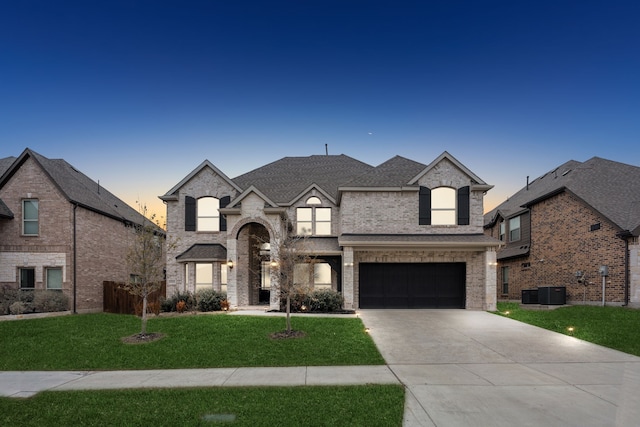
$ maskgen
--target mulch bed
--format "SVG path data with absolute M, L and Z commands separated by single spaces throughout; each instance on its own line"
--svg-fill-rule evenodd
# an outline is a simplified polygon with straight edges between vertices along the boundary
M 157 341 L 165 337 L 165 334 L 161 333 L 150 333 L 142 334 L 138 333 L 121 339 L 122 342 L 128 344 L 139 344 L 148 343 L 152 342 Z
M 288 332 L 286 331 L 281 331 L 270 334 L 270 338 L 273 339 L 279 340 L 280 339 L 287 339 L 302 338 L 306 336 L 306 333 L 303 331 L 300 331 L 292 330 Z

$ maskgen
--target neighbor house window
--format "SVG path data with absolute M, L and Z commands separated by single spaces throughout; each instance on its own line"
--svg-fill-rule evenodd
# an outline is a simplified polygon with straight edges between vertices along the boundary
M 319 207 L 322 203 L 320 199 L 314 196 L 306 200 L 306 205 L 311 207 L 301 207 L 296 209 L 297 233 L 299 235 L 331 235 L 331 208 L 325 207 Z
M 195 288 L 196 292 L 201 289 L 213 288 L 213 263 L 196 263 L 195 266 L 196 284 Z
M 62 290 L 62 268 L 55 268 L 51 267 L 46 269 L 46 288 L 54 290 Z
M 515 241 L 520 240 L 521 236 L 520 228 L 521 226 L 520 216 L 516 217 L 509 220 L 509 241 Z
M 499 224 L 499 239 L 500 241 L 504 241 L 505 237 L 505 223 L 504 221 Z
M 440 187 L 431 190 L 431 225 L 456 225 L 456 189 L 445 187 Z
M 506 294 L 505 295 L 509 293 L 509 267 L 503 267 L 501 268 L 502 278 L 502 294 Z
M 39 231 L 38 206 L 38 200 L 28 199 L 23 201 L 23 235 L 38 235 Z
M 202 231 L 206 232 L 219 231 L 220 227 L 219 209 L 220 205 L 219 200 L 213 197 L 204 197 L 197 200 L 197 231 Z
M 35 289 L 35 268 L 20 268 L 19 271 L 20 289 Z

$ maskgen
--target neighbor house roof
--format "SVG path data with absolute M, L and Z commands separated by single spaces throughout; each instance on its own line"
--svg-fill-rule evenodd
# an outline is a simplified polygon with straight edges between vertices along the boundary
M 7 182 L 24 163 L 28 158 L 32 158 L 50 178 L 54 184 L 69 202 L 120 221 L 136 224 L 151 223 L 142 214 L 117 197 L 62 159 L 50 159 L 27 148 L 18 158 L 14 158 L 10 166 L 5 169 L 0 177 L 0 188 L 4 186 Z M 0 165 L 5 164 L 1 160 Z
M 485 226 L 492 226 L 498 217 L 508 218 L 517 214 L 537 203 L 565 191 L 571 192 L 618 227 L 623 231 L 628 231 L 635 235 L 640 234 L 640 167 L 608 160 L 596 156 L 584 162 L 580 162 L 572 160 L 565 163 L 531 182 L 507 200 L 485 215 Z
M 11 219 L 15 216 L 13 214 L 11 211 L 2 200 L 1 198 L 0 200 L 0 218 Z

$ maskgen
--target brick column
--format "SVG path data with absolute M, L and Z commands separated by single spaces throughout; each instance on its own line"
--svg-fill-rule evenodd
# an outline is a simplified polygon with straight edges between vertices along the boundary
M 354 255 L 352 247 L 343 247 L 343 267 L 342 272 L 343 276 L 342 281 L 342 292 L 344 300 L 344 309 L 355 309 L 357 304 L 354 300 L 355 294 L 354 271 Z
M 495 311 L 497 308 L 497 254 L 494 248 L 488 248 L 485 252 L 485 301 L 483 309 L 489 311 Z

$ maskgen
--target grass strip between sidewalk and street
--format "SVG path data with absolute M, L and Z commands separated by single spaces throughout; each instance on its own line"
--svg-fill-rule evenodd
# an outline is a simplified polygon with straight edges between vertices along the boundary
M 271 339 L 270 334 L 285 329 L 285 318 L 279 317 L 217 314 L 213 315 L 186 315 L 170 317 L 150 317 L 147 332 L 162 332 L 166 337 L 154 342 L 141 344 L 127 344 L 122 342 L 122 338 L 139 333 L 140 319 L 135 316 L 97 313 L 0 322 L 0 371 L 55 370 L 106 370 L 244 367 L 364 365 L 384 365 L 383 359 L 359 318 L 312 317 L 298 316 L 292 318 L 293 329 L 305 331 L 306 337 L 291 339 Z
M 637 329 L 640 324 L 640 310 L 624 307 L 604 306 L 584 306 L 578 305 L 545 310 L 523 309 L 518 302 L 498 302 L 496 314 L 577 338 L 634 355 L 640 356 L 640 336 Z
M 404 408 L 404 388 L 399 385 L 367 385 L 360 386 L 304 387 L 259 387 L 122 390 L 44 392 L 28 399 L 0 398 L 0 425 L 10 425 L 15 427 L 34 426 L 107 425 L 146 426 L 196 426 L 226 424 L 237 426 L 332 426 L 336 425 L 355 426 L 401 426 Z

